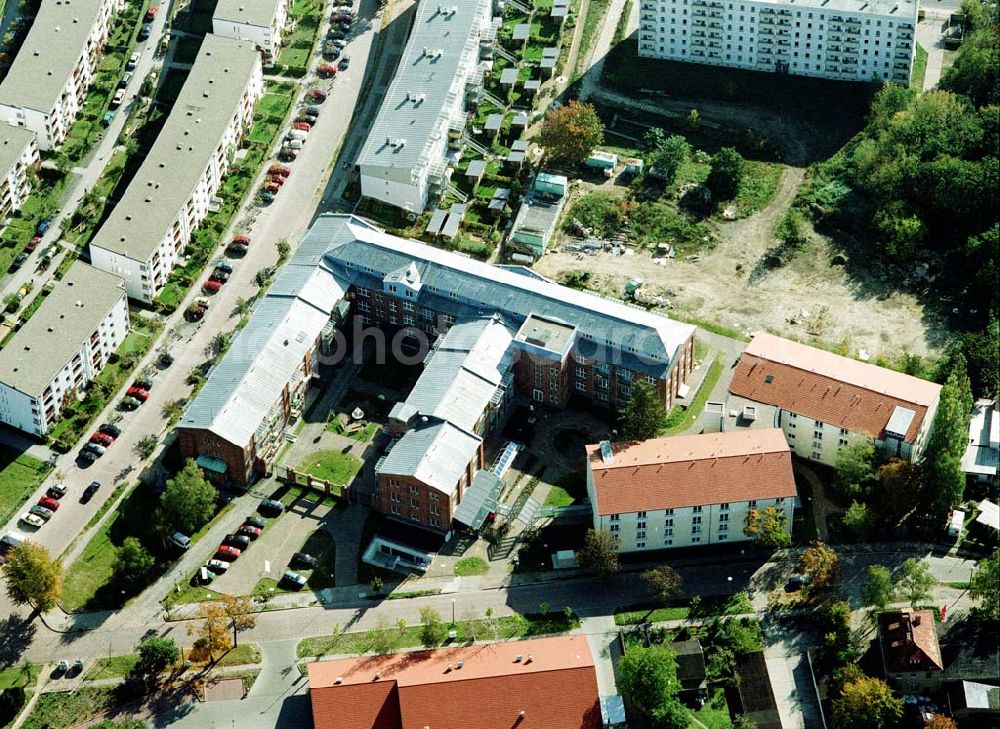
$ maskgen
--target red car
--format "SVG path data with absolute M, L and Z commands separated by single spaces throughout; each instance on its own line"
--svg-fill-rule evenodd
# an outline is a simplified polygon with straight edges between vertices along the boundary
M 30 241 L 25 250 L 29 252 L 34 252 L 42 240 L 42 235 L 35 235 Z
M 93 443 L 104 446 L 108 446 L 114 442 L 114 438 L 105 433 L 97 432 L 94 432 L 90 438 L 90 442 Z
M 318 67 L 317 72 L 320 78 L 328 78 L 335 77 L 337 72 L 337 66 L 334 64 L 323 64 Z
M 280 184 L 272 180 L 269 180 L 264 184 L 263 188 L 265 191 L 273 194 L 278 192 L 280 188 Z
M 203 284 L 203 290 L 207 293 L 213 294 L 218 292 L 222 286 L 221 282 L 209 280 Z
M 159 6 L 154 4 L 149 7 L 145 16 L 145 22 L 152 22 L 155 18 L 159 8 Z
M 248 536 L 252 540 L 257 539 L 261 533 L 261 529 L 255 526 L 248 524 L 243 524 L 236 533 Z
M 51 511 L 57 511 L 60 505 L 60 502 L 53 498 L 47 496 L 43 496 L 38 500 L 38 505 L 50 510 Z
M 250 243 L 250 237 L 243 235 L 239 236 L 235 236 L 231 242 L 231 244 L 239 244 L 244 246 L 249 247 Z
M 223 545 L 220 545 L 216 554 L 216 558 L 230 561 L 234 560 L 240 556 L 241 550 L 235 547 Z
M 132 397 L 141 402 L 148 400 L 149 395 L 149 391 L 135 386 L 128 388 L 127 393 L 126 393 L 128 397 Z
M 286 178 L 282 176 L 278 175 L 272 175 L 267 178 L 267 182 L 277 184 L 279 187 L 284 184 Z
M 292 129 L 302 131 L 309 132 L 313 126 L 306 122 L 294 122 L 291 126 Z
M 268 170 L 269 175 L 277 177 L 288 177 L 291 172 L 291 168 L 286 165 L 276 164 L 272 164 Z M 235 238 L 233 242 L 236 242 Z
M 323 90 L 318 88 L 314 88 L 309 91 L 306 96 L 309 100 L 316 102 L 321 103 L 326 99 L 327 94 Z

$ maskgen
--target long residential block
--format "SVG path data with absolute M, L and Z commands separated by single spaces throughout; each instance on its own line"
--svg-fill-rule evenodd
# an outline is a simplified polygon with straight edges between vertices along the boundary
M 282 34 L 287 19 L 289 0 L 218 0 L 213 17 L 213 33 L 219 36 L 251 42 L 270 62 L 276 57 L 281 46 Z
M 908 84 L 915 51 L 915 32 L 918 4 L 916 0 L 642 0 L 638 41 L 639 56 L 651 59 L 667 59 L 764 71 L 854 81 L 890 80 L 903 84 Z
M 60 414 L 64 400 L 83 395 L 83 389 L 101 371 L 110 356 L 121 344 L 130 328 L 126 296 L 122 279 L 79 262 L 71 267 L 35 313 L 0 352 L 0 421 L 34 435 L 44 435 Z
M 467 102 L 477 99 L 482 85 L 482 74 L 479 67 L 480 57 L 491 52 L 493 0 L 467 0 L 461 3 L 441 4 L 434 0 L 421 0 L 406 47 L 378 114 L 357 161 L 360 172 L 362 195 L 416 214 L 421 213 L 427 205 L 429 196 L 446 188 L 450 179 L 450 165 L 460 160 Z
M 32 190 L 29 171 L 37 167 L 40 161 L 35 134 L 28 130 L 0 123 L 0 225 L 14 212 L 22 206 Z
M 115 13 L 124 8 L 125 0 L 43 0 L 25 40 L 0 87 L 0 120 L 28 129 L 37 135 L 39 147 L 44 150 L 52 149 L 62 142 L 82 107 L 87 90 L 94 79 Z
M 150 152 L 117 205 L 89 245 L 93 265 L 124 278 L 128 297 L 150 304 L 162 290 L 173 267 L 198 225 L 209 214 L 212 201 L 230 165 L 232 156 L 251 125 L 255 104 L 263 92 L 261 59 L 252 43 L 207 34 L 190 74 Z

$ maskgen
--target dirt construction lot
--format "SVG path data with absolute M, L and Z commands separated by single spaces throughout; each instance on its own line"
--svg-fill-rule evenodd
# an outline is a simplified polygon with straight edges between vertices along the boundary
M 785 167 L 776 197 L 766 209 L 745 219 L 717 225 L 719 243 L 714 249 L 700 251 L 698 260 L 653 258 L 648 251 L 635 250 L 634 255 L 614 256 L 607 252 L 589 255 L 554 250 L 535 263 L 534 270 L 557 281 L 562 274 L 583 269 L 592 272 L 587 286 L 609 296 L 620 296 L 628 278 L 643 279 L 645 293 L 664 296 L 674 307 L 662 313 L 715 324 L 746 334 L 762 329 L 803 341 L 843 347 L 843 352 L 855 357 L 862 349 L 874 357 L 881 354 L 893 359 L 905 352 L 920 355 L 939 354 L 941 345 L 932 317 L 913 295 L 883 287 L 878 281 L 851 278 L 862 266 L 844 267 L 830 264 L 837 252 L 824 237 L 812 233 L 812 242 L 783 268 L 768 269 L 760 264 L 767 250 L 775 243 L 772 232 L 789 207 L 805 173 L 801 167 Z

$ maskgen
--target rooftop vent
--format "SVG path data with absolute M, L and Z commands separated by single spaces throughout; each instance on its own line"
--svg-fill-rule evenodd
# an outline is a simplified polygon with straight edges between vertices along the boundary
M 377 680 L 381 679 L 382 675 L 383 674 L 379 671 L 380 672 L 376 672 L 374 677 L 376 681 Z
M 611 442 L 607 440 L 600 441 L 600 449 L 602 461 L 604 464 L 609 465 L 613 463 L 613 454 Z
M 523 655 L 519 654 L 515 656 L 514 661 L 516 663 L 520 663 L 523 659 Z
M 529 654 L 526 659 L 525 662 L 525 664 L 531 663 L 533 660 L 533 655 Z
M 343 677 L 341 676 L 337 676 L 335 679 L 335 684 L 341 684 L 343 681 Z
M 463 668 L 464 664 L 464 662 L 462 661 L 458 661 L 456 665 L 456 668 L 459 669 Z

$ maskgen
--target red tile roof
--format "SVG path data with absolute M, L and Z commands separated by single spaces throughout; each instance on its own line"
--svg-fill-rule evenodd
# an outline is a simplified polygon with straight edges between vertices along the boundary
M 796 496 L 789 448 L 781 429 L 763 429 L 670 437 L 612 444 L 612 463 L 604 463 L 600 444 L 586 446 L 589 464 L 594 476 L 596 512 L 603 515 Z
M 924 671 L 943 670 L 943 663 L 932 611 L 904 609 L 884 612 L 879 615 L 879 630 L 886 673 L 900 673 Z
M 382 656 L 371 656 L 311 663 L 308 667 L 314 729 L 512 729 L 600 729 L 601 715 L 594 663 L 585 636 L 569 636 L 475 646 L 463 646 Z
M 915 414 L 910 423 L 904 441 L 913 443 L 929 408 L 936 404 L 940 391 L 940 385 L 880 367 L 837 355 L 765 333 L 757 333 L 741 357 L 729 389 L 735 395 L 775 406 L 826 423 L 880 438 L 897 406 L 913 410 Z

